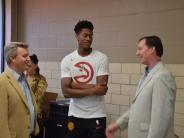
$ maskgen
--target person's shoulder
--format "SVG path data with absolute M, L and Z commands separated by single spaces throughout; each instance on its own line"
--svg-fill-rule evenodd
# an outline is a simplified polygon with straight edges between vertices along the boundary
M 172 74 L 170 70 L 163 64 L 162 65 L 158 73 L 160 76 L 172 76 Z
M 78 50 L 74 50 L 74 51 L 66 55 L 65 57 L 71 57 L 75 55 L 76 55 L 77 51 Z
M 3 72 L 0 74 L 0 78 L 1 80 L 6 78 L 6 74 L 7 73 Z
M 156 80 L 169 81 L 174 81 L 174 77 L 171 71 L 164 65 L 162 65 L 160 69 L 157 71 L 156 76 L 155 75 Z
M 6 77 L 7 79 L 6 74 L 4 71 L 1 75 L 0 73 L 0 84 L 3 86 L 7 81 Z
M 34 77 L 38 77 L 40 79 L 45 79 L 47 78 L 42 75 L 43 74 L 38 74 Z
M 106 54 L 102 52 L 97 50 L 93 50 L 94 54 L 100 56 L 104 58 L 108 58 Z
M 64 57 L 62 60 L 62 61 L 69 60 L 74 56 L 76 55 L 77 50 L 74 51 L 70 53 L 65 56 Z
M 158 70 L 154 78 L 155 78 L 155 81 L 154 82 L 160 85 L 163 85 L 168 86 L 166 87 L 174 91 L 176 90 L 176 83 L 174 77 L 171 72 L 167 67 L 163 65 L 160 69 L 161 70 Z
M 37 83 L 40 82 L 47 84 L 46 77 L 45 78 L 42 74 L 38 74 L 34 76 L 33 82 Z
M 2 83 L 4 79 L 3 74 L 0 74 L 0 83 L 1 85 L 1 81 Z

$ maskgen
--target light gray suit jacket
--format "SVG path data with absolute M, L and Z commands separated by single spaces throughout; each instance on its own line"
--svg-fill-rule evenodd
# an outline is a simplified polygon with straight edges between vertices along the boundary
M 174 79 L 171 74 L 164 66 L 161 61 L 158 64 L 153 67 L 141 86 L 139 84 L 136 92 L 131 106 L 129 110 L 119 118 L 116 122 L 120 127 L 122 129 L 124 129 L 128 127 L 128 137 L 131 138 L 174 138 L 174 109 L 175 105 L 176 85 Z

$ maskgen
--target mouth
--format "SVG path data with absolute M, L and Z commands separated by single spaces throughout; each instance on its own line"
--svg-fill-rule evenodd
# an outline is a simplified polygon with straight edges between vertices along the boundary
M 88 42 L 84 42 L 85 45 L 90 45 L 92 43 Z
M 84 46 L 89 47 L 91 46 L 91 43 L 83 43 Z

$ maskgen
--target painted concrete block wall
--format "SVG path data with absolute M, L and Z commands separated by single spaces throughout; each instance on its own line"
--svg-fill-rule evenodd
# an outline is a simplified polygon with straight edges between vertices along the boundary
M 75 39 L 75 35 L 73 29 L 75 24 L 81 19 L 87 19 L 92 21 L 95 27 L 94 34 L 93 48 L 97 49 L 107 54 L 111 63 L 109 66 L 111 74 L 109 80 L 109 91 L 105 97 L 106 101 L 108 117 L 108 122 L 112 122 L 129 107 L 138 81 L 143 70 L 144 66 L 140 65 L 135 55 L 137 42 L 140 37 L 154 34 L 160 36 L 163 41 L 164 47 L 164 55 L 163 60 L 174 74 L 177 84 L 177 93 L 175 117 L 175 125 L 176 133 L 182 138 L 184 138 L 184 60 L 183 56 L 184 46 L 184 17 L 184 0 L 100 0 L 94 0 L 90 1 L 84 0 L 18 0 L 18 22 L 17 26 L 18 36 L 17 35 L 18 41 L 22 41 L 27 42 L 30 46 L 30 54 L 34 53 L 38 55 L 42 74 L 46 76 L 49 84 L 48 91 L 57 92 L 62 97 L 60 85 L 60 62 L 63 57 L 77 48 L 77 43 Z M 118 132 L 115 136 L 126 138 L 127 136 L 126 132 Z
M 109 88 L 107 93 L 105 97 L 107 115 L 108 119 L 107 118 L 107 123 L 113 122 L 115 120 L 128 109 L 131 104 L 131 102 L 137 86 L 137 84 L 141 75 L 144 70 L 144 66 L 139 64 L 140 63 L 110 63 L 109 65 L 109 69 L 110 73 L 108 86 Z M 176 104 L 175 107 L 175 129 L 176 133 L 181 137 L 179 138 L 184 138 L 184 64 L 166 64 L 166 65 L 170 70 L 173 74 L 175 78 L 177 86 Z M 40 62 L 39 64 L 41 71 L 41 73 L 45 76 L 46 76 L 48 83 L 48 87 L 47 91 L 54 92 L 59 94 L 58 100 L 63 98 L 63 97 L 60 84 L 60 62 Z M 119 131 L 116 135 L 116 138 L 127 138 L 127 131 L 123 132 Z
M 73 29 L 75 24 L 82 19 L 87 19 L 92 21 L 95 27 L 94 32 L 94 38 L 93 47 L 97 48 L 109 56 L 110 62 L 117 63 L 134 63 L 138 62 L 135 55 L 137 42 L 140 37 L 147 35 L 157 35 L 162 38 L 165 49 L 164 59 L 165 63 L 184 63 L 184 58 L 177 58 L 183 56 L 184 46 L 183 48 L 184 42 L 183 43 L 184 35 L 184 17 L 184 1 L 182 0 L 139 0 L 94 0 L 90 1 L 82 0 L 19 0 L 18 17 L 18 41 L 25 41 L 30 45 L 31 53 L 36 53 L 41 61 L 60 61 L 65 55 L 69 53 L 77 47 L 77 43 L 75 39 L 75 35 Z

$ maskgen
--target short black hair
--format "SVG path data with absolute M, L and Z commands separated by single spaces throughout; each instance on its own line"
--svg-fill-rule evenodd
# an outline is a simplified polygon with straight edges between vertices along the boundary
M 79 19 L 79 21 L 75 26 L 74 30 L 77 35 L 81 30 L 85 28 L 89 29 L 93 31 L 94 27 L 92 23 L 93 22 L 91 22 L 87 20 L 82 20 L 80 21 Z
M 145 39 L 146 44 L 149 48 L 154 47 L 155 47 L 156 52 L 157 56 L 162 57 L 163 53 L 163 47 L 161 39 L 157 36 L 153 35 L 151 36 L 145 36 L 139 39 L 139 43 L 140 41 Z

